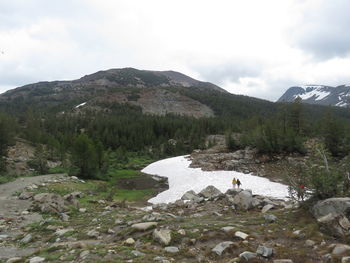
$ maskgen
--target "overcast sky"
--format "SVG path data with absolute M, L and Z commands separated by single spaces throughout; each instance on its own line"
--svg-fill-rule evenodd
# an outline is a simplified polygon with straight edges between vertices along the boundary
M 350 83 L 350 0 L 342 0 L 182 0 L 62 0 L 58 1 L 36 0 L 0 0 L 0 92 L 23 85 L 44 80 L 61 80 L 74 79 L 101 70 L 113 68 L 133 67 L 138 69 L 161 70 L 175 70 L 200 80 L 212 82 L 235 94 L 242 94 L 274 101 L 280 97 L 289 86 L 305 84 L 322 84 L 335 86 Z

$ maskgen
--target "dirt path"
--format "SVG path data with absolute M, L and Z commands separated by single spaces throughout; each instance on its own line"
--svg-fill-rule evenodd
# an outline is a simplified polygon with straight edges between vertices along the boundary
M 41 214 L 28 212 L 23 213 L 23 211 L 28 211 L 32 202 L 28 200 L 18 200 L 17 194 L 25 190 L 28 186 L 57 181 L 68 176 L 67 175 L 61 174 L 53 174 L 51 175 L 44 175 L 40 176 L 19 178 L 15 181 L 3 184 L 0 185 L 0 236 L 7 236 L 8 239 L 15 239 L 22 234 L 21 227 L 32 223 L 41 221 L 42 217 Z M 0 243 L 0 260 L 12 257 L 27 255 L 33 253 L 35 249 L 31 248 L 20 249 L 13 246 L 7 246 Z

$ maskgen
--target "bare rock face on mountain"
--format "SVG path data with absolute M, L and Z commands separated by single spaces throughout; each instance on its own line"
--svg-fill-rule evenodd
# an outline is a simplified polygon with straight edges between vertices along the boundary
M 302 102 L 311 104 L 328 105 L 343 107 L 350 107 L 350 84 L 347 85 L 343 85 L 335 87 L 320 85 L 313 85 L 297 86 L 289 88 L 279 99 L 278 102 L 293 102 L 297 97 L 301 98 Z
M 0 95 L 0 106 L 17 104 L 19 109 L 23 105 L 29 105 L 52 108 L 58 107 L 64 112 L 70 112 L 75 111 L 80 113 L 88 110 L 97 111 L 108 111 L 112 108 L 114 103 L 133 105 L 139 107 L 143 113 L 149 114 L 162 115 L 169 113 L 197 117 L 209 117 L 214 116 L 213 110 L 203 103 L 185 93 L 190 92 L 197 94 L 206 91 L 213 92 L 226 93 L 228 92 L 213 84 L 196 80 L 178 72 L 170 71 L 155 71 L 139 70 L 131 68 L 125 68 L 123 69 L 112 69 L 104 71 L 100 71 L 90 75 L 85 76 L 77 80 L 65 81 L 41 82 L 20 87 Z

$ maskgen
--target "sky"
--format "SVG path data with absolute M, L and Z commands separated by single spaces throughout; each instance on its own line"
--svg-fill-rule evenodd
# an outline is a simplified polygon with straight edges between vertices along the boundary
M 211 82 L 235 94 L 241 94 L 275 101 L 291 86 L 310 84 L 320 84 L 334 86 L 350 83 L 350 0 L 344 0 L 192 0 L 62 0 L 58 1 L 36 0 L 0 0 L 0 93 L 19 86 L 40 81 L 65 80 L 76 79 L 100 70 L 129 67 L 151 70 L 176 70 L 199 80 Z

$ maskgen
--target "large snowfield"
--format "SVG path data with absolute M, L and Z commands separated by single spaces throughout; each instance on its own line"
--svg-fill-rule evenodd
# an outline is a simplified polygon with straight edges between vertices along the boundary
M 233 177 L 239 178 L 242 184 L 241 188 L 246 189 L 251 189 L 253 194 L 262 195 L 277 198 L 284 199 L 288 198 L 288 186 L 278 183 L 272 182 L 268 179 L 257 176 L 231 171 L 203 171 L 199 168 L 189 168 L 191 161 L 185 156 L 175 157 L 161 160 L 151 164 L 142 170 L 142 172 L 149 174 L 168 178 L 169 189 L 160 193 L 155 197 L 150 199 L 149 202 L 154 204 L 159 203 L 166 203 L 173 202 L 180 199 L 184 193 L 190 190 L 193 190 L 197 193 L 206 187 L 210 185 L 214 186 L 224 193 L 230 188 L 232 188 L 232 184 L 231 184 Z

